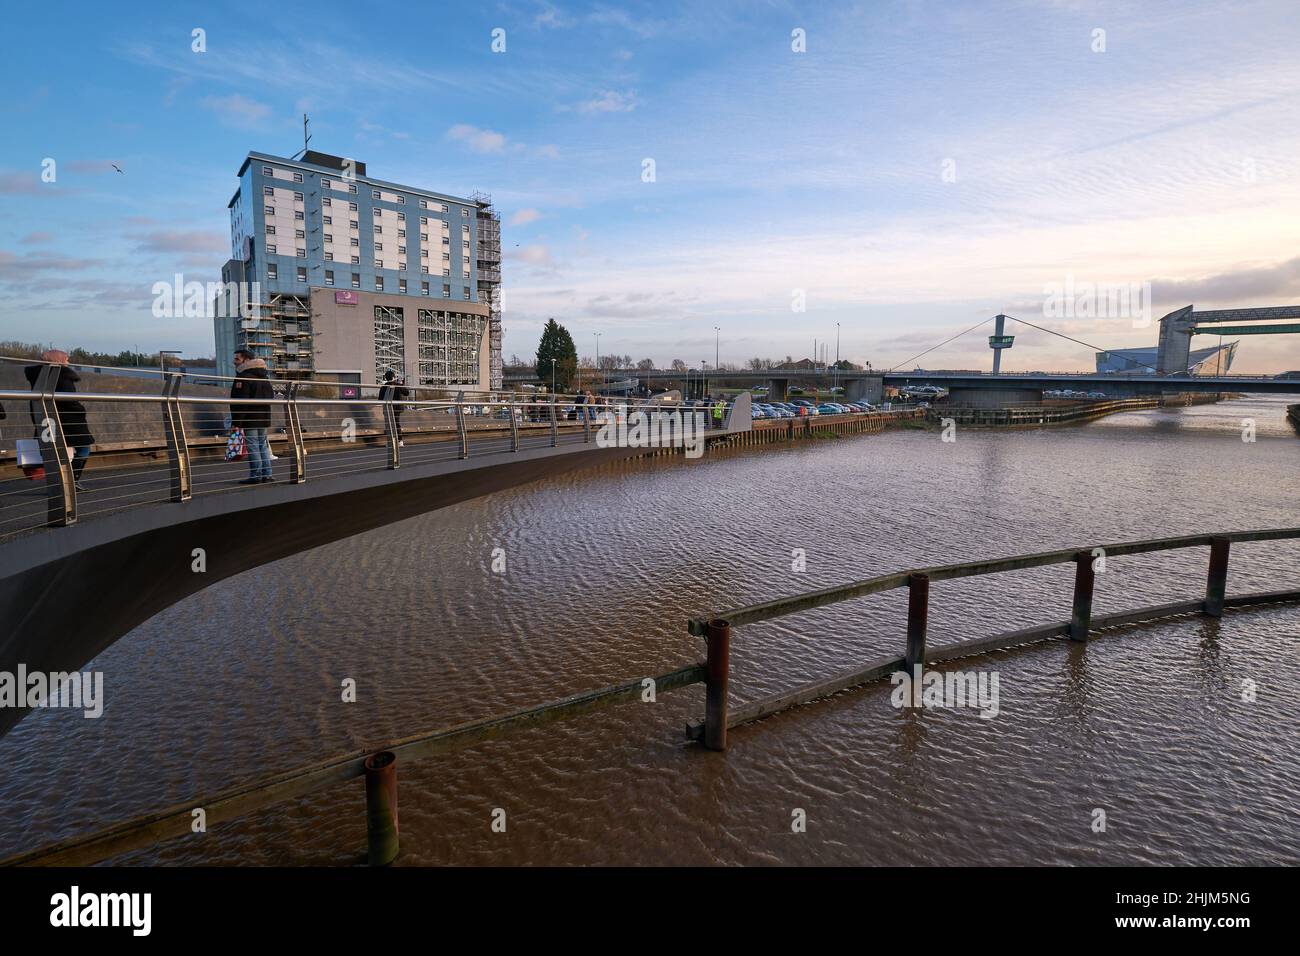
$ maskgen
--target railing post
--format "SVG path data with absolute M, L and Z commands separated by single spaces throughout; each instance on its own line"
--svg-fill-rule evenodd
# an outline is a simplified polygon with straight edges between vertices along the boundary
M 192 472 L 181 408 L 178 398 L 183 378 L 182 373 L 165 373 L 163 384 L 163 400 L 162 405 L 165 435 L 167 444 L 170 479 L 170 501 L 183 502 L 192 498 Z
M 391 397 L 383 403 L 382 407 L 388 446 L 388 470 L 397 469 L 400 465 L 400 454 L 396 414 Z
M 383 866 L 393 862 L 399 850 L 398 805 L 396 757 L 390 750 L 369 755 L 364 762 L 368 850 L 368 863 L 372 866 Z
M 550 405 L 550 420 L 551 442 L 551 447 L 556 447 L 558 443 L 557 412 L 557 407 L 556 402 L 557 396 L 552 395 Z
M 519 451 L 519 442 L 518 425 L 516 415 L 516 408 L 515 403 L 511 402 L 508 406 L 511 434 L 511 451 L 515 452 Z
M 1075 553 L 1074 560 L 1076 567 L 1072 612 L 1069 627 L 1069 636 L 1070 640 L 1086 642 L 1089 634 L 1095 577 L 1092 554 L 1088 550 Z
M 290 452 L 290 483 L 304 483 L 306 478 L 305 471 L 306 454 L 298 406 L 298 382 L 293 382 L 288 385 L 286 392 L 287 403 L 285 407 L 286 420 L 291 445 Z
M 460 447 L 459 452 L 459 459 L 466 459 L 468 456 L 468 448 L 467 429 L 464 411 L 464 391 L 457 393 L 457 421 L 458 435 Z
M 45 471 L 47 506 L 47 525 L 52 526 L 69 526 L 77 521 L 77 501 L 74 477 L 59 413 L 54 397 L 62 366 L 46 364 L 37 378 L 36 389 L 40 394 L 41 420 L 38 431 Z
M 584 433 L 584 443 L 590 443 L 590 424 L 589 405 L 585 403 L 577 407 L 582 417 Z
M 1230 538 L 1216 536 L 1211 539 L 1211 548 L 1205 600 L 1202 613 L 1212 617 L 1221 617 L 1224 606 L 1229 558 Z
M 715 618 L 708 621 L 706 635 L 707 656 L 706 663 L 706 698 L 704 736 L 703 740 L 707 749 L 723 752 L 727 746 L 730 623 L 723 619 Z
M 919 669 L 924 666 L 926 654 L 926 642 L 928 627 L 928 605 L 930 577 L 923 573 L 910 573 L 908 577 L 908 609 L 907 638 L 905 661 L 908 674 L 915 680 L 919 675 Z

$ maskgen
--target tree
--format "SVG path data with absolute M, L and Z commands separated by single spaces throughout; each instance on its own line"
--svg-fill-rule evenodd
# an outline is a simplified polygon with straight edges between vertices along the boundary
M 637 363 L 637 370 L 644 371 L 652 370 L 655 368 L 655 364 L 653 360 L 649 358 L 644 358 Z
M 536 375 L 544 382 L 548 382 L 553 376 L 556 390 L 563 392 L 569 391 L 577 370 L 577 354 L 571 335 L 565 328 L 557 323 L 554 318 L 550 318 L 544 328 L 537 352 L 536 365 Z
M 682 360 L 678 358 L 671 361 L 671 370 L 675 372 L 683 372 L 687 371 L 687 364 Z

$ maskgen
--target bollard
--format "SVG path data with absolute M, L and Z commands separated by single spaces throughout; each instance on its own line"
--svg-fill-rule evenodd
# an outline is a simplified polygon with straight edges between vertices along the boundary
M 1205 599 L 1202 613 L 1212 617 L 1221 617 L 1224 605 L 1229 557 L 1230 539 L 1223 537 L 1212 537 Z
M 928 616 L 929 576 L 923 573 L 910 573 L 908 577 L 908 610 L 907 641 L 905 657 L 907 672 L 914 678 L 919 676 L 918 668 L 923 666 L 925 661 Z
M 728 695 L 730 624 L 725 620 L 716 618 L 709 621 L 707 627 L 706 696 L 704 743 L 707 748 L 716 751 L 724 751 L 727 746 Z
M 1076 641 L 1088 641 L 1095 577 L 1092 554 L 1086 550 L 1075 554 L 1074 558 L 1076 569 L 1072 612 L 1069 628 L 1069 639 Z
M 369 866 L 382 866 L 391 863 L 397 856 L 399 848 L 396 758 L 391 751 L 382 751 L 369 756 L 364 760 Z

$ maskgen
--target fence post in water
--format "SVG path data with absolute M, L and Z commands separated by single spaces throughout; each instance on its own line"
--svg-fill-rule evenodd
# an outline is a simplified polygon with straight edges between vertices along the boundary
M 370 866 L 382 866 L 391 863 L 397 856 L 399 849 L 396 756 L 388 750 L 369 755 L 364 762 L 368 845 L 367 859 Z
M 1230 539 L 1216 536 L 1211 539 L 1211 548 L 1207 584 L 1203 612 L 1208 616 L 1221 617 L 1224 605 L 1229 557 Z
M 917 673 L 916 668 L 924 666 L 926 651 L 926 639 L 928 627 L 928 618 L 929 576 L 923 573 L 910 573 L 908 577 L 908 608 L 907 641 L 905 657 L 906 666 L 909 676 L 915 677 Z
M 715 618 L 708 622 L 706 635 L 707 647 L 706 672 L 706 702 L 704 736 L 704 744 L 709 750 L 724 751 L 727 745 L 728 697 L 730 623 L 723 619 Z
M 1092 552 L 1082 551 L 1075 554 L 1074 559 L 1076 569 L 1072 613 L 1069 628 L 1069 639 L 1077 641 L 1088 641 L 1095 577 Z

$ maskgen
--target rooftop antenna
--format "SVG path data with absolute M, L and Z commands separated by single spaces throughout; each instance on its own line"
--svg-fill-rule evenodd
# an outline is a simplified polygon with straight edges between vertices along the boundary
M 295 154 L 292 158 L 296 160 L 303 156 L 307 150 L 310 140 L 308 115 L 304 112 L 303 117 L 303 125 L 304 147 L 299 153 Z

